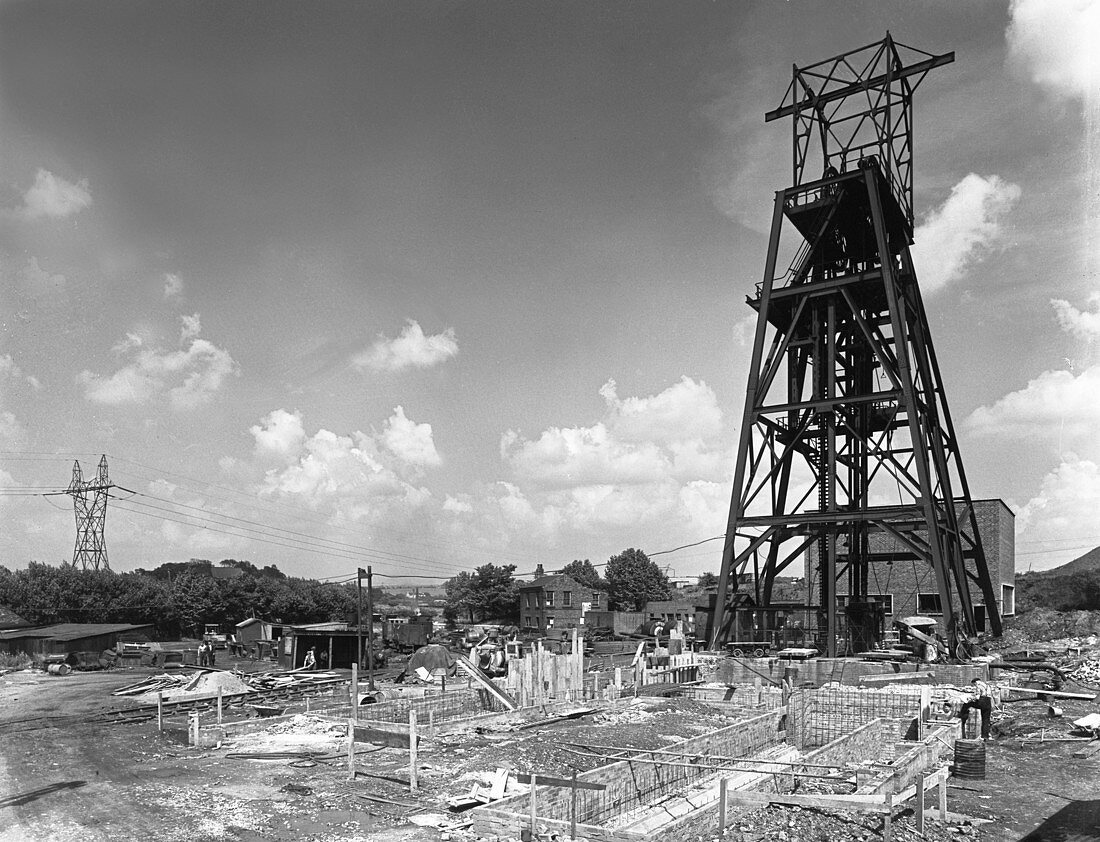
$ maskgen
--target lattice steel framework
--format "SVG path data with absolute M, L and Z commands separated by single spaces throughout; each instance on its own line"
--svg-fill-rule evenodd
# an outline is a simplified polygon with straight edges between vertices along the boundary
M 794 186 L 776 193 L 764 279 L 747 301 L 758 313 L 711 644 L 728 640 L 738 576 L 753 562 L 760 601 L 769 603 L 775 577 L 804 555 L 817 570 L 820 639 L 829 655 L 837 654 L 840 627 L 836 582 L 845 574 L 851 601 L 866 597 L 876 561 L 875 533 L 897 539 L 911 558 L 932 566 L 944 616 L 953 632 L 970 635 L 976 629 L 970 583 L 981 589 L 993 632 L 1000 634 L 1000 618 L 912 259 L 912 93 L 930 69 L 952 62 L 955 54 L 933 55 L 899 45 L 888 34 L 882 42 L 798 69 L 781 106 L 766 115 L 766 120 L 793 117 Z M 782 270 L 780 253 L 794 256 Z
M 72 565 L 87 570 L 110 570 L 105 539 L 105 526 L 108 492 L 112 486 L 109 480 L 107 457 L 102 455 L 94 480 L 84 481 L 79 461 L 74 462 L 72 480 L 66 492 L 73 498 L 77 530 Z

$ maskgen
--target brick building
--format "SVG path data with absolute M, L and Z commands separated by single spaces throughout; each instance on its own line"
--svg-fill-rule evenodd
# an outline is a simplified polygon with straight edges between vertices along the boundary
M 542 574 L 542 565 L 536 569 L 536 576 L 531 582 L 520 585 L 520 625 L 523 630 L 543 632 L 550 628 L 571 628 L 584 626 L 586 613 L 606 608 L 606 594 L 582 585 L 566 574 Z
M 895 619 L 915 615 L 942 617 L 939 594 L 932 566 L 917 559 L 899 539 L 886 533 L 877 532 L 870 535 L 871 551 L 876 557 L 870 566 L 868 577 L 868 594 L 884 604 L 887 627 Z M 1015 614 L 1014 582 L 1015 573 L 1014 514 L 1001 499 L 973 500 L 978 529 L 981 536 L 991 582 L 998 601 L 996 608 L 1004 617 Z M 807 554 L 807 597 L 815 605 L 819 597 L 819 586 L 815 567 L 816 549 L 814 544 Z M 987 609 L 982 592 L 971 582 L 971 597 L 975 606 L 975 619 L 979 631 L 987 630 Z M 847 576 L 841 575 L 836 584 L 838 601 L 842 608 L 847 601 L 848 587 Z M 974 572 L 973 561 L 967 560 L 967 569 Z

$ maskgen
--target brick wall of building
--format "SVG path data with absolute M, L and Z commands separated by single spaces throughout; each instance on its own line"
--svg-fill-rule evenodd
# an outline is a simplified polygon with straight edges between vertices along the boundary
M 874 561 L 869 572 L 868 593 L 889 596 L 887 626 L 894 619 L 913 615 L 940 616 L 934 605 L 938 602 L 938 589 L 931 565 L 915 560 Z M 1004 613 L 1004 587 L 1013 588 L 1015 575 L 1014 515 L 1000 499 L 974 500 L 975 513 L 985 552 L 989 573 L 997 599 L 997 610 Z M 886 533 L 874 533 L 871 537 L 871 551 L 877 553 L 904 553 L 908 549 L 902 541 Z M 814 603 L 818 601 L 819 586 L 814 565 L 810 564 L 806 581 L 809 598 Z M 847 577 L 842 575 L 837 584 L 837 593 L 841 600 L 849 593 Z M 972 583 L 971 596 L 975 605 L 984 605 L 984 597 Z M 816 544 L 808 551 L 810 559 L 816 559 Z M 973 561 L 967 561 L 967 569 L 974 571 Z M 1013 599 L 1009 592 L 1009 608 L 1011 612 Z
M 520 625 L 522 629 L 544 631 L 548 628 L 571 628 L 589 625 L 586 614 L 606 608 L 606 594 L 585 587 L 566 574 L 553 574 L 539 577 L 530 583 L 519 588 L 520 602 Z

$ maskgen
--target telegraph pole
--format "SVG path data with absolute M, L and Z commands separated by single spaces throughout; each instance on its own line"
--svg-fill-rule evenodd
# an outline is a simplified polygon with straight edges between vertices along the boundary
M 362 577 L 364 571 L 360 568 L 357 574 L 357 661 L 356 659 L 357 670 L 362 668 L 363 660 L 362 612 Z
M 360 660 L 362 656 L 362 611 L 361 607 L 362 591 L 362 579 L 366 577 L 367 583 L 368 643 L 367 648 L 368 683 L 368 691 L 372 693 L 375 689 L 374 678 L 373 638 L 373 606 L 372 583 L 372 567 L 368 566 L 365 571 L 362 567 L 358 569 L 358 581 L 360 605 L 359 640 Z

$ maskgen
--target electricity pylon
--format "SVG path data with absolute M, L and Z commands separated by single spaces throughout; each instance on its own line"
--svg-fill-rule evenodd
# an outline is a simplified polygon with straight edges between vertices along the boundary
M 105 522 L 109 489 L 114 486 L 109 482 L 107 460 L 104 454 L 99 462 L 95 480 L 84 481 L 79 461 L 74 461 L 72 480 L 65 492 L 73 498 L 77 530 L 72 565 L 75 569 L 78 565 L 85 570 L 110 570 L 105 539 Z

